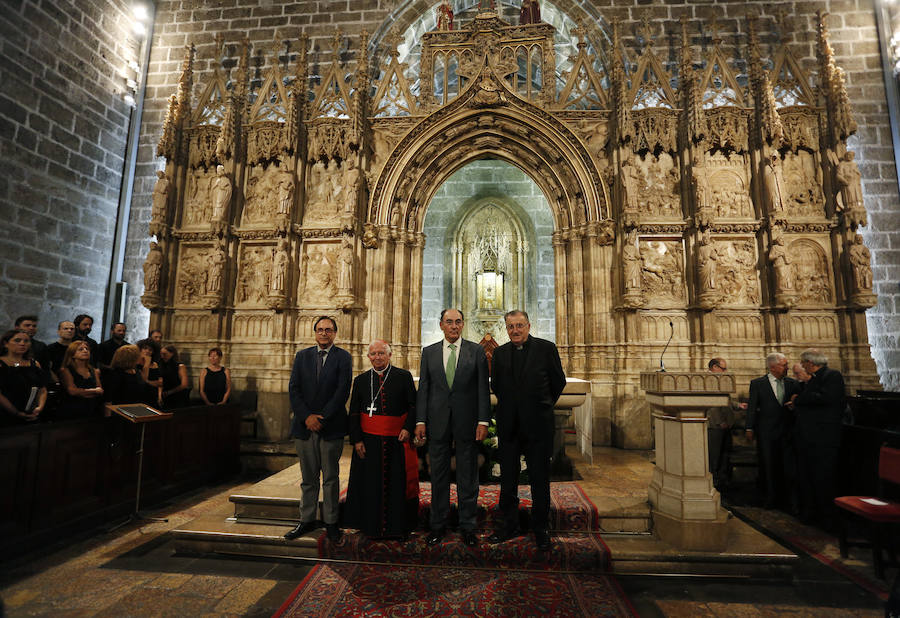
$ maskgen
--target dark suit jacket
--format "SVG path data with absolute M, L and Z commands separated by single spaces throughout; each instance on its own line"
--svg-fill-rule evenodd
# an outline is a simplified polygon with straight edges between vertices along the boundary
M 474 441 L 476 425 L 480 422 L 490 422 L 490 410 L 489 375 L 486 356 L 482 347 L 476 343 L 460 338 L 459 355 L 452 389 L 448 387 L 442 352 L 443 340 L 423 348 L 416 404 L 417 422 L 424 422 L 429 436 L 432 440 L 448 440 L 452 438 L 470 437 Z
M 513 375 L 513 343 L 506 343 L 495 350 L 492 357 L 492 388 L 497 398 L 496 414 L 498 434 L 502 443 L 504 437 L 517 433 L 526 435 L 531 438 L 544 437 L 552 444 L 553 436 L 553 408 L 567 383 L 557 348 L 553 342 L 529 336 L 524 353 L 526 354 L 520 375 Z
M 747 411 L 746 429 L 760 432 L 766 437 L 775 437 L 788 435 L 792 430 L 794 419 L 794 413 L 779 403 L 772 389 L 767 375 L 751 380 L 749 388 L 749 401 Z M 785 402 L 789 401 L 791 396 L 799 391 L 798 381 L 788 377 L 784 377 Z
M 845 384 L 841 373 L 825 366 L 813 374 L 795 400 L 795 408 L 797 416 L 796 429 L 796 439 L 804 443 L 832 447 L 840 447 L 843 415 L 846 404 L 845 397 Z
M 290 405 L 294 415 L 291 428 L 291 436 L 295 438 L 308 439 L 311 433 L 304 423 L 310 414 L 321 414 L 323 427 L 320 433 L 321 438 L 331 440 L 341 438 L 347 434 L 348 427 L 346 403 L 350 393 L 352 366 L 350 353 L 334 345 L 327 356 L 320 380 L 316 381 L 317 345 L 296 352 L 289 384 Z

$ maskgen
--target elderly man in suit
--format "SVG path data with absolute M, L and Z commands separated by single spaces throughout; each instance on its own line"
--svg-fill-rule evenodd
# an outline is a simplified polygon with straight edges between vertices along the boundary
M 336 322 L 331 317 L 321 316 L 314 324 L 316 345 L 296 352 L 289 384 L 289 394 L 293 417 L 291 434 L 294 438 L 302 473 L 300 523 L 284 537 L 291 540 L 318 528 L 317 517 L 320 475 L 322 480 L 323 498 L 323 517 L 328 538 L 334 542 L 342 538 L 338 522 L 339 488 L 339 463 L 348 426 L 346 403 L 350 393 L 352 366 L 352 359 L 347 351 L 334 345 L 337 328 Z
M 489 374 L 485 352 L 478 344 L 461 338 L 464 322 L 463 312 L 450 308 L 441 312 L 439 326 L 444 334 L 444 340 L 423 348 L 416 404 L 417 423 L 415 431 L 418 440 L 428 438 L 428 453 L 431 467 L 432 499 L 429 534 L 426 541 L 430 547 L 439 543 L 445 535 L 449 513 L 451 447 L 455 442 L 459 525 L 465 545 L 472 546 L 477 545 L 476 526 L 478 487 L 477 442 L 486 439 L 490 416 Z
M 839 371 L 829 368 L 827 356 L 817 349 L 808 349 L 801 353 L 801 366 L 811 377 L 800 392 L 791 396 L 790 401 L 796 412 L 795 441 L 797 452 L 798 481 L 801 520 L 808 522 L 819 521 L 828 527 L 834 524 L 833 499 L 837 493 L 837 480 L 843 418 L 846 404 L 844 379 Z
M 788 361 L 784 354 L 773 352 L 766 357 L 767 375 L 751 380 L 749 387 L 749 401 L 746 424 L 746 437 L 757 442 L 760 487 L 764 490 L 764 508 L 783 507 L 793 507 L 793 488 L 796 471 L 792 441 L 793 435 L 794 413 L 785 406 L 799 389 L 797 381 L 787 376 Z
M 504 522 L 489 538 L 490 543 L 499 543 L 518 535 L 518 482 L 520 471 L 520 457 L 524 454 L 530 479 L 532 498 L 532 527 L 538 549 L 545 550 L 550 548 L 549 524 L 550 492 L 549 474 L 554 432 L 553 409 L 566 384 L 566 379 L 555 343 L 530 336 L 530 321 L 525 311 L 515 310 L 507 313 L 504 318 L 510 341 L 496 349 L 492 357 L 492 388 L 497 398 L 496 417 L 500 452 L 501 482 L 500 506 Z

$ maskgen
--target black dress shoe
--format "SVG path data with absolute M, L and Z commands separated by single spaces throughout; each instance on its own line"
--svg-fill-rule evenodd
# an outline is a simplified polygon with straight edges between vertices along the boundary
M 536 544 L 538 549 L 544 551 L 549 550 L 551 546 L 551 539 L 549 534 L 546 529 L 535 529 L 534 532 Z
M 504 542 L 509 540 L 519 535 L 518 530 L 514 530 L 500 529 L 491 534 L 487 539 L 490 544 L 496 544 Z
M 442 530 L 432 530 L 429 534 L 426 539 L 426 545 L 430 547 L 435 545 L 441 542 L 445 534 L 445 530 L 441 529 Z
M 337 524 L 326 524 L 326 534 L 328 539 L 332 542 L 337 542 L 341 540 L 343 534 L 340 528 Z
M 316 524 L 312 522 L 301 522 L 293 529 L 284 535 L 285 540 L 292 540 L 311 532 L 317 528 Z
M 477 546 L 478 542 L 478 538 L 474 530 L 462 530 L 462 538 L 465 545 L 471 547 Z

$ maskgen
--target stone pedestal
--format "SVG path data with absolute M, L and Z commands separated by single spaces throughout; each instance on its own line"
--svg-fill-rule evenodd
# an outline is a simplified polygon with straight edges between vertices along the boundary
M 586 396 L 590 389 L 590 383 L 586 381 L 567 377 L 567 382 L 562 394 L 554 406 L 554 431 L 553 450 L 551 470 L 551 479 L 555 481 L 567 481 L 573 479 L 573 466 L 565 451 L 566 432 L 570 425 L 570 421 L 573 415 L 573 409 L 579 407 L 585 402 Z
M 650 405 L 655 430 L 656 464 L 648 491 L 655 531 L 660 538 L 682 549 L 704 551 L 721 551 L 726 545 L 728 513 L 721 508 L 719 494 L 714 488 L 708 462 L 707 426 L 706 409 L 729 405 L 729 394 L 735 390 L 734 376 L 727 374 L 700 372 L 670 373 L 666 372 L 641 373 L 641 386 Z

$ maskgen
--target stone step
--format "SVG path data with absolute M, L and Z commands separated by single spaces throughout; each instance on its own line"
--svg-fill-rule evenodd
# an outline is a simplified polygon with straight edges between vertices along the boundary
M 285 522 L 281 524 L 270 521 L 237 521 L 232 518 L 225 519 L 215 516 L 206 516 L 194 520 L 170 532 L 177 552 L 185 553 L 208 554 L 232 554 L 248 556 L 258 556 L 292 558 L 310 558 L 314 559 L 318 557 L 318 539 L 322 532 L 321 528 L 309 534 L 290 541 L 284 539 L 283 535 L 294 527 L 294 523 Z

